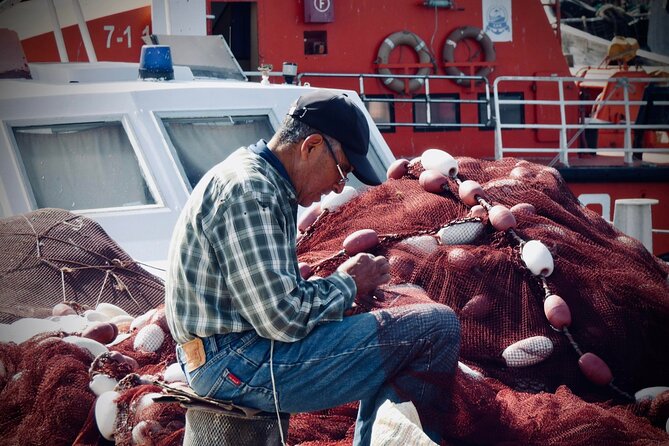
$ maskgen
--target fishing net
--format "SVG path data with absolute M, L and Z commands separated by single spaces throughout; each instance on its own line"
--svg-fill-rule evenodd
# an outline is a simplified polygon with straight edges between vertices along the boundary
M 175 362 L 175 344 L 170 335 L 161 306 L 164 300 L 164 286 L 161 280 L 143 269 L 111 239 L 96 222 L 61 209 L 42 209 L 34 212 L 0 220 L 0 401 L 0 443 L 10 445 L 28 444 L 79 445 L 106 444 L 97 429 L 94 412 L 96 396 L 88 385 L 94 376 L 102 373 L 121 382 L 119 404 L 118 443 L 130 445 L 131 430 L 145 420 L 152 421 L 145 430 L 155 444 L 178 444 L 173 437 L 182 438 L 184 411 L 175 405 L 156 405 L 152 410 L 135 411 L 134 398 L 140 399 L 148 381 L 161 378 L 166 366 Z M 74 326 L 90 323 L 86 315 L 102 302 L 114 304 L 131 314 L 145 316 L 143 325 L 118 324 L 119 337 L 116 344 L 107 348 L 116 355 L 104 354 L 97 356 L 78 346 L 62 340 L 70 335 L 80 335 L 81 331 L 49 331 L 59 318 L 51 316 L 53 307 L 63 302 L 67 303 L 81 323 Z M 17 331 L 41 333 L 17 344 Z M 145 348 L 134 348 L 139 335 Z M 144 377 L 134 381 L 125 377 Z
M 0 323 L 10 323 L 22 317 L 44 318 L 52 315 L 52 307 L 59 302 L 70 301 L 83 306 L 95 307 L 98 302 L 106 302 L 126 307 L 135 314 L 141 314 L 161 304 L 164 299 L 163 283 L 136 264 L 133 259 L 116 244 L 95 221 L 60 209 L 45 208 L 29 213 L 0 220 Z
M 370 252 L 388 257 L 391 267 L 392 283 L 384 288 L 385 299 L 378 307 L 422 302 L 424 296 L 452 307 L 460 317 L 462 333 L 461 362 L 484 375 L 479 381 L 459 372 L 454 383 L 444 383 L 444 399 L 453 393 L 452 409 L 443 414 L 422 412 L 422 419 L 436 418 L 452 443 L 483 444 L 504 441 L 526 444 L 590 444 L 594 437 L 609 445 L 667 441 L 666 433 L 654 429 L 648 421 L 637 417 L 649 408 L 628 405 L 635 391 L 650 386 L 667 385 L 669 358 L 664 344 L 669 335 L 669 288 L 667 284 L 668 266 L 650 254 L 638 241 L 626 236 L 588 209 L 580 205 L 554 168 L 511 159 L 492 161 L 459 158 L 459 179 L 479 182 L 489 202 L 513 208 L 518 224 L 514 233 L 495 231 L 484 216 L 479 224 L 458 196 L 458 183 L 451 178 L 444 193 L 426 193 L 417 180 L 423 169 L 420 162 L 412 163 L 406 175 L 365 192 L 334 212 L 325 211 L 312 226 L 305 230 L 298 244 L 299 261 L 308 263 L 316 275 L 327 276 L 347 257 L 341 248 L 345 238 L 357 230 L 374 229 L 381 242 Z M 529 271 L 521 259 L 519 240 L 539 240 L 548 247 L 554 259 L 554 272 L 543 281 Z M 553 329 L 545 317 L 543 303 L 547 288 L 564 299 L 571 310 L 572 321 L 567 333 Z M 591 351 L 607 363 L 615 377 L 610 385 L 598 386 L 587 379 L 578 366 L 579 355 Z M 291 432 L 302 432 L 301 424 L 316 425 L 323 415 L 293 416 Z M 438 244 L 433 237 L 442 227 L 451 244 Z M 313 445 L 329 444 L 316 436 L 306 435 Z M 337 433 L 350 442 L 352 431 L 340 429 Z M 663 428 L 666 420 L 656 416 L 654 423 Z M 610 409 L 615 404 L 624 404 L 626 409 Z
M 618 445 L 667 444 L 664 426 L 669 415 L 669 391 L 651 400 L 636 402 L 627 398 L 644 387 L 668 385 L 669 363 L 664 345 L 669 337 L 668 266 L 649 254 L 640 243 L 626 236 L 577 202 L 554 169 L 517 160 L 483 161 L 459 157 L 459 178 L 479 181 L 489 201 L 511 207 L 521 202 L 533 205 L 513 208 L 518 224 L 514 233 L 525 240 L 541 240 L 550 250 L 555 261 L 554 272 L 543 281 L 529 271 L 521 259 L 518 238 L 493 229 L 485 217 L 475 217 L 457 197 L 457 183 L 449 179 L 450 192 L 428 193 L 418 184 L 421 162 L 414 163 L 404 177 L 367 190 L 339 209 L 324 212 L 303 234 L 298 245 L 299 260 L 308 263 L 316 275 L 326 276 L 348 257 L 341 250 L 343 239 L 358 229 L 375 229 L 381 242 L 370 251 L 390 258 L 392 282 L 378 290 L 376 308 L 399 308 L 409 304 L 436 301 L 451 306 L 460 317 L 462 333 L 461 368 L 440 387 L 449 407 L 438 412 L 419 407 L 422 424 L 438 425 L 447 445 L 482 444 L 607 444 Z M 96 375 L 104 375 L 116 380 L 114 441 L 127 446 L 142 438 L 145 444 L 178 445 L 184 441 L 185 410 L 176 403 L 153 403 L 151 399 L 162 389 L 154 382 L 167 380 L 167 368 L 176 360 L 161 306 L 163 287 L 159 281 L 121 279 L 134 296 L 103 283 L 107 269 L 99 267 L 67 272 L 67 299 L 76 297 L 84 309 L 100 301 L 112 301 L 138 317 L 122 329 L 107 353 L 93 355 L 60 339 L 67 335 L 61 332 L 44 333 L 19 344 L 0 343 L 0 444 L 54 444 L 99 445 L 113 444 L 102 437 L 95 420 L 96 398 L 88 384 Z M 0 265 L 3 315 L 20 316 L 14 305 L 46 309 L 63 300 L 61 268 L 83 255 L 79 249 L 56 256 L 47 246 L 81 234 L 53 235 L 78 219 L 65 211 L 49 210 L 0 221 L 3 249 Z M 352 442 L 357 406 L 356 402 L 327 410 L 291 416 L 287 443 L 306 446 L 348 445 Z M 549 326 L 543 308 L 546 287 L 566 301 L 573 315 L 568 335 Z M 579 370 L 577 351 L 597 353 L 609 366 L 614 376 L 612 385 L 596 386 Z M 99 239 L 95 252 L 107 253 L 98 265 L 113 265 L 115 275 L 131 267 L 123 252 L 110 239 Z M 23 270 L 30 275 L 21 281 L 6 278 Z M 441 238 L 449 243 L 437 243 L 434 235 L 445 226 Z M 76 226 L 97 227 L 83 217 Z M 8 221 L 23 229 L 7 231 Z M 123 261 L 123 268 L 113 263 L 114 258 Z M 42 242 L 39 259 L 36 238 Z M 356 307 L 356 313 L 375 309 Z M 93 256 L 81 264 L 92 265 Z

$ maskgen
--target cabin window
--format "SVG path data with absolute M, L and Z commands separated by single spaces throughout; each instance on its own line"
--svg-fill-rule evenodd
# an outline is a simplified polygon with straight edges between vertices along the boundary
M 395 113 L 394 102 L 391 102 L 393 95 L 366 95 L 364 99 L 364 103 L 367 110 L 376 124 L 379 131 L 386 133 L 390 133 L 395 131 L 395 126 L 389 124 L 395 122 Z
M 500 122 L 504 124 L 525 124 L 524 108 L 523 104 L 510 104 L 500 103 L 500 113 L 501 117 Z M 486 108 L 486 103 L 479 103 L 478 110 L 479 123 L 481 124 L 480 130 L 490 130 L 495 128 L 494 119 L 488 121 L 488 116 Z M 501 100 L 523 100 L 525 95 L 521 92 L 498 93 Z M 494 117 L 495 111 L 494 96 L 490 95 L 490 114 Z M 478 94 L 478 100 L 485 101 L 487 95 L 483 94 Z
M 148 205 L 156 202 L 142 171 L 136 154 L 121 122 L 94 122 L 88 123 L 17 127 L 12 129 L 20 157 L 38 208 L 51 207 L 69 210 L 81 210 Z
M 439 131 L 460 130 L 460 99 L 459 94 L 434 94 L 429 96 L 429 108 L 430 112 L 429 121 L 427 114 L 428 104 L 426 95 L 417 95 L 413 98 L 426 102 L 413 102 L 414 127 L 416 132 L 428 132 Z
M 304 55 L 323 55 L 327 54 L 327 35 L 326 31 L 304 31 Z
M 269 140 L 274 132 L 268 117 L 264 116 L 221 116 L 201 118 L 162 118 L 162 122 L 179 160 L 185 176 L 191 187 L 195 186 L 200 179 L 209 169 L 223 160 L 234 151 L 240 147 L 249 145 L 261 139 Z

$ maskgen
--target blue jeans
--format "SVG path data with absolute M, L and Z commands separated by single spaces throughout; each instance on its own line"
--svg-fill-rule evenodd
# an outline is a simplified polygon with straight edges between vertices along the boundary
M 450 396 L 445 390 L 452 379 L 458 358 L 460 341 L 459 321 L 453 311 L 446 306 L 434 303 L 403 306 L 347 317 L 341 322 L 324 323 L 318 326 L 304 339 L 293 343 L 274 342 L 273 365 L 279 411 L 288 413 L 310 412 L 334 407 L 360 399 L 354 445 L 369 445 L 372 425 L 379 406 L 387 399 L 396 402 L 412 400 L 420 412 L 423 408 L 440 412 L 448 407 Z M 269 412 L 275 411 L 270 372 L 270 341 L 249 331 L 213 336 L 203 339 L 206 355 L 206 364 L 186 374 L 190 385 L 197 394 Z M 426 431 L 434 440 L 439 441 L 438 427 L 424 424 Z M 177 346 L 177 357 L 184 367 L 182 353 Z

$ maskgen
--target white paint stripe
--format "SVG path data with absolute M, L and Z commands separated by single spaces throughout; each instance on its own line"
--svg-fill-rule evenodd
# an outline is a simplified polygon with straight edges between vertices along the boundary
M 53 31 L 49 14 L 45 13 L 48 7 L 44 0 L 32 0 L 15 4 L 0 14 L 0 28 L 8 28 L 16 31 L 21 40 L 48 33 Z M 151 5 L 151 0 L 115 0 L 111 1 L 91 0 L 80 0 L 82 11 L 86 21 L 93 20 L 133 10 Z M 58 19 L 62 28 L 77 25 L 76 14 L 74 10 L 72 0 L 53 0 L 58 15 Z
M 387 37 L 384 41 L 384 44 L 388 46 L 391 50 L 395 48 L 395 45 L 393 41 L 388 38 Z

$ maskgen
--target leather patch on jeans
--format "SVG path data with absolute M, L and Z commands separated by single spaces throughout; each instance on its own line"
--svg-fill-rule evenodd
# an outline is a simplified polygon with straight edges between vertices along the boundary
M 204 349 L 202 340 L 200 338 L 196 338 L 181 345 L 181 346 L 186 358 L 186 369 L 189 373 L 194 370 L 203 365 L 206 361 L 206 357 Z

